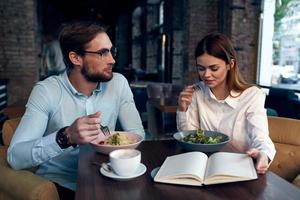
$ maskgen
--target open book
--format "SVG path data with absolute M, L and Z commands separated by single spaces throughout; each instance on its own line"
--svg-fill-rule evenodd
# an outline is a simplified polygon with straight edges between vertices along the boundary
M 257 174 L 253 162 L 252 158 L 246 154 L 236 153 L 222 152 L 218 152 L 213 154 L 209 157 L 205 154 L 201 152 L 190 152 L 167 157 L 166 159 L 155 176 L 153 181 L 159 182 L 175 184 L 189 185 L 200 186 L 204 184 L 206 185 L 231 182 L 242 181 L 257 179 Z

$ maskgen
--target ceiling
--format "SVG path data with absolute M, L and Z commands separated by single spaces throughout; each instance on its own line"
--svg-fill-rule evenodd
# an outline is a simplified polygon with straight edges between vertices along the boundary
M 41 12 L 40 13 L 42 21 L 44 31 L 50 31 L 57 30 L 61 23 L 67 22 L 74 19 L 79 18 L 86 18 L 99 19 L 111 26 L 115 26 L 117 17 L 126 12 L 130 12 L 138 5 L 141 0 L 41 0 L 40 3 Z

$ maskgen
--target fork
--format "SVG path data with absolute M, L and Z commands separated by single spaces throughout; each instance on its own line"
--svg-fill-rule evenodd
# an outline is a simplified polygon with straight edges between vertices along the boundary
M 106 126 L 102 126 L 104 125 L 100 124 L 100 129 L 105 136 L 110 136 L 111 135 L 108 127 Z

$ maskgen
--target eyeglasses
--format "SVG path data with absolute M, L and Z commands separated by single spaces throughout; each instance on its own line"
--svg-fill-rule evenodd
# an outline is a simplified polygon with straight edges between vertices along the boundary
M 114 59 L 117 55 L 117 49 L 116 47 L 112 47 L 111 49 L 104 48 L 99 50 L 99 51 L 94 52 L 92 51 L 83 51 L 83 53 L 87 53 L 96 54 L 100 55 L 102 58 L 105 57 L 107 57 L 109 54 L 110 53 Z

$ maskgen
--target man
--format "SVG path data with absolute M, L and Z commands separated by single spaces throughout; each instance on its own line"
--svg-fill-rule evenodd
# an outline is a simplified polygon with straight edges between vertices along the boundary
M 43 55 L 43 68 L 41 72 L 44 77 L 47 77 L 53 75 L 57 75 L 61 73 L 65 70 L 66 67 L 63 60 L 63 56 L 61 50 L 59 42 L 53 35 L 49 34 L 45 34 L 44 36 Z
M 60 44 L 67 68 L 66 72 L 58 76 L 53 76 L 43 81 L 36 84 L 30 96 L 26 107 L 26 111 L 15 133 L 8 150 L 8 161 L 13 169 L 21 169 L 33 166 L 38 166 L 37 174 L 55 182 L 61 197 L 61 190 L 74 191 L 76 187 L 76 178 L 79 148 L 78 144 L 86 144 L 98 137 L 105 138 L 99 129 L 99 124 L 108 126 L 111 131 L 115 129 L 117 118 L 119 120 L 124 130 L 136 132 L 144 137 L 144 130 L 137 110 L 134 103 L 133 96 L 127 81 L 121 74 L 113 73 L 112 69 L 115 63 L 114 58 L 116 51 L 111 42 L 103 27 L 93 22 L 83 21 L 78 21 L 67 25 L 63 29 L 60 34 Z

